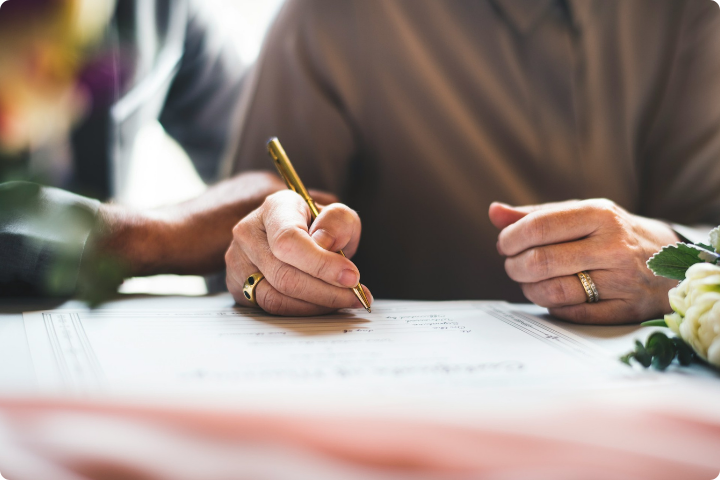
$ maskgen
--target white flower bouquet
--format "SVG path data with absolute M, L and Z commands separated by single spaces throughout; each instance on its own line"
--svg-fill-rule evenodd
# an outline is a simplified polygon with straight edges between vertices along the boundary
M 664 319 L 646 322 L 642 325 L 664 326 L 675 332 L 676 338 L 669 338 L 661 332 L 652 333 L 644 347 L 640 342 L 636 342 L 636 350 L 620 358 L 627 364 L 632 358 L 647 368 L 650 364 L 661 370 L 666 368 L 676 357 L 682 365 L 689 364 L 695 355 L 715 367 L 720 369 L 720 264 L 720 226 L 710 233 L 710 245 L 701 244 L 693 245 L 682 243 L 665 247 L 647 261 L 647 266 L 657 275 L 679 280 L 679 285 L 669 291 L 669 301 L 674 313 L 667 314 Z

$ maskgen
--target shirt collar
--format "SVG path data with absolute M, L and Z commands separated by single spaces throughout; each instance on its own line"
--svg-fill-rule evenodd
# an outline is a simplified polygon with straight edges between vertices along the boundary
M 527 34 L 531 32 L 544 17 L 548 12 L 552 6 L 560 0 L 493 0 L 511 24 L 522 34 Z M 590 0 L 566 0 L 568 5 L 568 10 L 571 24 L 578 30 L 589 18 L 596 3 Z

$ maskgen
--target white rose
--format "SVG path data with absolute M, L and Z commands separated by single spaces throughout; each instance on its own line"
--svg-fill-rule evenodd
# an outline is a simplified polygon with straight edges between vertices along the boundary
M 720 367 L 720 266 L 708 263 L 699 263 L 690 267 L 686 273 L 686 279 L 669 291 L 669 301 L 675 313 L 666 315 L 665 319 L 668 326 L 696 351 L 696 353 L 715 366 Z

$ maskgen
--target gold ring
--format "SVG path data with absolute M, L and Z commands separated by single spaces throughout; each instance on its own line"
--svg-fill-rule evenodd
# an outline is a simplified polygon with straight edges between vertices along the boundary
M 258 272 L 251 275 L 245 280 L 243 288 L 243 293 L 246 299 L 252 303 L 252 304 L 257 305 L 257 302 L 255 296 L 255 289 L 260 282 L 266 277 L 260 272 Z
M 582 271 L 577 274 L 581 282 L 586 294 L 588 303 L 594 303 L 599 301 L 600 297 L 596 286 L 592 279 L 587 271 Z

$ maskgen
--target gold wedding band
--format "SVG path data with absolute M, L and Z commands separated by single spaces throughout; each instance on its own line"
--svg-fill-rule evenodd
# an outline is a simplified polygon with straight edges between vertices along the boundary
M 260 272 L 258 272 L 251 275 L 245 280 L 243 288 L 243 293 L 246 299 L 252 303 L 252 304 L 257 305 L 257 302 L 255 296 L 255 289 L 260 282 L 266 277 Z
M 586 294 L 588 303 L 594 303 L 599 301 L 599 294 L 596 286 L 592 279 L 587 271 L 582 271 L 577 274 L 581 282 Z

